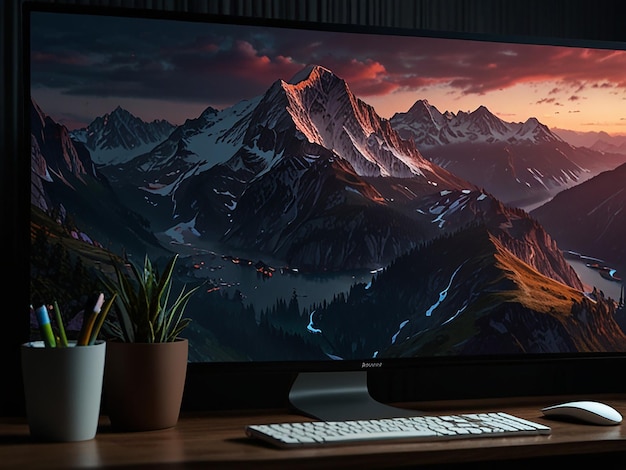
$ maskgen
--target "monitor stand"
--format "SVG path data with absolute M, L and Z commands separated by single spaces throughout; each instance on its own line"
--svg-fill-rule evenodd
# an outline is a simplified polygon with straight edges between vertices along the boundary
M 291 404 L 299 413 L 325 421 L 337 421 L 371 419 L 416 416 L 422 415 L 421 411 L 400 408 L 384 404 L 375 400 L 370 394 L 368 388 L 366 371 L 342 371 L 340 372 L 303 372 L 298 374 L 289 393 L 289 400 Z

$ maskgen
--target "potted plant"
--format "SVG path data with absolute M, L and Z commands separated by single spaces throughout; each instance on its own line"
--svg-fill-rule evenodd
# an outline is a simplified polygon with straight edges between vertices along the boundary
M 113 262 L 114 274 L 113 279 L 103 277 L 102 282 L 111 293 L 116 295 L 113 309 L 105 326 L 108 342 L 104 378 L 103 402 L 113 428 L 126 431 L 142 431 L 173 427 L 178 421 L 186 375 L 188 356 L 188 340 L 179 336 L 191 320 L 182 316 L 191 296 L 200 286 L 187 290 L 184 285 L 177 297 L 171 301 L 172 276 L 178 255 L 171 257 L 161 274 L 146 254 L 142 266 Z

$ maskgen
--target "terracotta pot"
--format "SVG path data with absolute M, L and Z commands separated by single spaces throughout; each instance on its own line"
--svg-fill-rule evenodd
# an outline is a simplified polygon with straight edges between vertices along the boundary
M 186 375 L 188 355 L 188 339 L 180 339 L 173 342 L 161 343 L 127 343 L 111 341 L 107 343 L 103 396 L 104 410 L 108 415 L 113 429 L 121 431 L 142 431 L 162 429 L 175 426 L 179 416 Z

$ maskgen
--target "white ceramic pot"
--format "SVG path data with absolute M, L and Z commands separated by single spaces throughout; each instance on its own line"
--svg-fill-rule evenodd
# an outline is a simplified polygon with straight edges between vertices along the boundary
M 89 346 L 77 346 L 71 341 L 69 347 L 61 348 L 46 348 L 42 340 L 22 344 L 21 350 L 22 370 L 27 418 L 31 435 L 34 439 L 49 441 L 79 441 L 93 439 L 97 431 L 100 413 L 106 346 L 104 340 Z

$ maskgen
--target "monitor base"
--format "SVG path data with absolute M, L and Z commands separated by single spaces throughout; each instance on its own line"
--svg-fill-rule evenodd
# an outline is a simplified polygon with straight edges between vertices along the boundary
M 303 372 L 298 374 L 289 392 L 289 400 L 291 404 L 299 413 L 325 421 L 338 421 L 372 419 L 414 416 L 423 414 L 418 410 L 405 409 L 384 404 L 377 401 L 370 395 L 367 384 L 367 371 L 342 371 L 340 372 Z

